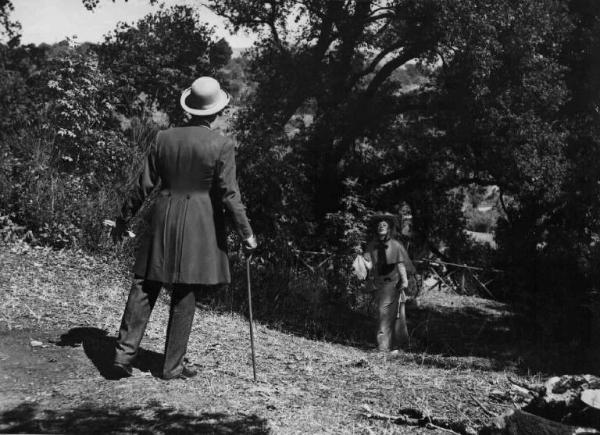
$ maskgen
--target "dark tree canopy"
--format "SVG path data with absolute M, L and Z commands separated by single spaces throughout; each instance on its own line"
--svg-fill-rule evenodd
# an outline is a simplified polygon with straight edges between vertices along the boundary
M 219 68 L 223 67 L 228 64 L 231 59 L 233 52 L 231 47 L 225 38 L 221 38 L 215 43 L 210 47 L 209 56 L 211 65 L 215 68 Z
M 242 132 L 280 131 L 310 107 L 311 122 L 295 146 L 303 153 L 317 225 L 328 213 L 340 211 L 344 180 L 358 177 L 358 186 L 377 208 L 420 196 L 428 185 L 440 191 L 472 183 L 503 186 L 511 194 L 526 188 L 532 196 L 557 188 L 564 174 L 561 168 L 565 129 L 553 122 L 565 99 L 564 66 L 557 62 L 562 39 L 571 25 L 559 2 L 539 0 L 518 6 L 511 2 L 400 0 L 374 1 L 281 1 L 254 2 L 232 0 L 212 3 L 213 9 L 230 20 L 234 27 L 264 32 L 253 53 L 252 79 L 259 85 L 245 119 L 253 128 L 243 126 Z M 423 86 L 403 85 L 397 74 L 416 66 L 420 69 Z M 423 212 L 423 223 L 431 219 L 430 212 Z
M 117 110 L 127 115 L 139 114 L 142 106 L 151 109 L 158 108 L 166 112 L 172 122 L 179 122 L 184 115 L 179 106 L 179 96 L 182 90 L 188 87 L 194 79 L 202 75 L 211 75 L 221 64 L 212 63 L 209 55 L 213 46 L 213 31 L 200 21 L 200 17 L 194 9 L 188 6 L 174 6 L 170 8 L 161 8 L 156 12 L 148 15 L 133 25 L 120 23 L 115 31 L 108 35 L 103 43 L 96 47 L 102 65 L 113 73 L 120 89 L 122 100 Z
M 19 44 L 21 27 L 20 23 L 11 20 L 10 15 L 14 8 L 11 0 L 0 0 L 0 43 L 5 43 L 9 46 L 15 46 Z
M 250 55 L 250 76 L 257 88 L 238 118 L 237 129 L 242 141 L 241 157 L 253 216 L 264 224 L 264 231 L 287 229 L 291 238 L 298 243 L 347 247 L 358 240 L 364 214 L 372 210 L 394 210 L 407 203 L 418 231 L 435 246 L 447 246 L 446 254 L 458 261 L 485 261 L 464 237 L 463 191 L 474 187 L 498 186 L 504 211 L 496 236 L 500 249 L 492 261 L 508 271 L 506 284 L 513 294 L 532 303 L 531 292 L 541 288 L 552 305 L 573 307 L 587 303 L 600 278 L 591 265 L 598 261 L 600 233 L 598 104 L 600 88 L 599 3 L 590 0 L 476 1 L 451 0 L 295 1 L 290 0 L 256 1 L 212 1 L 212 7 L 235 27 L 249 29 L 262 35 Z M 420 72 L 410 83 L 405 80 L 410 69 Z

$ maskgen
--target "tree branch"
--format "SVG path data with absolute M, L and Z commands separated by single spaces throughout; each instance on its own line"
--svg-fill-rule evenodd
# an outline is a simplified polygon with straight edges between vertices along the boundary
M 396 16 L 394 12 L 387 12 L 389 13 L 384 13 L 376 15 L 372 15 L 368 17 L 365 21 L 365 23 L 372 23 L 384 18 L 392 18 Z
M 304 6 L 307 10 L 311 12 L 317 16 L 322 19 L 326 19 L 326 14 L 325 14 L 318 9 L 311 5 L 309 1 L 303 0 L 294 0 L 293 3 L 299 5 Z
M 395 9 L 394 7 L 390 6 L 382 6 L 376 8 L 371 11 L 371 16 L 372 16 L 382 11 L 394 11 Z
M 274 42 L 280 50 L 284 50 L 284 46 L 281 40 L 275 23 L 276 19 L 276 18 L 274 13 L 269 16 L 269 19 L 267 25 L 269 26 Z
M 503 211 L 509 224 L 512 225 L 512 222 L 509 214 L 504 200 L 504 195 L 503 190 L 504 189 L 500 188 L 499 195 L 499 200 Z
M 290 83 L 290 90 L 288 98 L 288 102 L 282 110 L 281 116 L 278 121 L 281 126 L 285 125 L 306 99 L 311 97 L 314 90 L 310 89 L 310 83 L 318 83 L 319 66 L 333 39 L 333 29 L 334 19 L 341 11 L 341 3 L 335 1 L 327 3 L 327 12 L 321 22 L 319 30 L 319 34 L 317 42 L 311 50 L 310 63 L 301 66 L 299 83 Z M 309 4 L 306 1 L 305 5 Z
M 359 78 L 367 75 L 375 71 L 378 64 L 389 54 L 394 51 L 403 47 L 402 41 L 398 41 L 382 50 L 371 62 L 367 68 L 360 72 L 356 74 L 354 80 L 358 80 Z
M 362 97 L 363 106 L 369 103 L 378 89 L 389 76 L 398 68 L 417 56 L 416 52 L 406 48 L 399 56 L 388 62 L 380 68 L 373 79 L 369 84 Z
M 425 172 L 429 163 L 426 159 L 421 161 L 413 163 L 403 168 L 390 173 L 368 178 L 367 181 L 372 185 L 380 186 L 392 182 L 415 177 L 417 174 Z M 481 177 L 475 176 L 471 176 L 469 177 L 453 177 L 444 182 L 438 182 L 437 185 L 443 189 L 451 189 L 455 187 L 464 186 L 472 184 L 475 184 L 480 186 L 501 185 L 500 181 L 490 178 Z

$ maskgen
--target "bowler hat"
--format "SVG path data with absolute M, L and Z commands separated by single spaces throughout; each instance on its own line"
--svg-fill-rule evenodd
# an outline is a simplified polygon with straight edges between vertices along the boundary
M 221 89 L 218 81 L 211 77 L 204 76 L 195 80 L 190 87 L 183 91 L 180 100 L 180 104 L 185 111 L 193 115 L 200 116 L 207 116 L 215 114 L 224 109 L 230 101 L 230 97 L 228 93 Z

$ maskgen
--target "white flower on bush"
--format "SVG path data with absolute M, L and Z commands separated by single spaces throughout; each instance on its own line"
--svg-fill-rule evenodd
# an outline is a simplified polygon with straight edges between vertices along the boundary
M 73 138 L 77 137 L 76 136 L 76 134 L 70 130 L 62 128 L 59 128 L 57 132 L 58 135 L 61 136 L 65 136 Z

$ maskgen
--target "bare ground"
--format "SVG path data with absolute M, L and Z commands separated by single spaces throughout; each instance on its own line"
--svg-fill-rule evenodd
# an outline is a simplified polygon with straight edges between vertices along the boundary
M 395 360 L 361 347 L 307 339 L 257 323 L 256 334 L 259 382 L 252 381 L 247 320 L 240 314 L 199 309 L 197 313 L 188 350 L 188 360 L 198 366 L 200 375 L 190 380 L 163 381 L 156 376 L 161 361 L 168 310 L 165 297 L 156 307 L 142 344 L 143 349 L 132 378 L 115 381 L 105 377 L 131 277 L 115 259 L 101 259 L 70 251 L 58 252 L 19 244 L 0 247 L 0 433 L 252 433 L 256 434 L 335 433 L 448 433 L 439 429 L 402 426 L 389 421 L 365 418 L 361 407 L 365 405 L 381 413 L 396 415 L 403 408 L 414 408 L 434 416 L 463 420 L 476 429 L 514 406 L 507 375 L 531 380 L 510 348 L 512 315 L 503 304 L 478 299 L 428 293 L 421 299 L 421 306 L 408 311 L 415 347 Z

